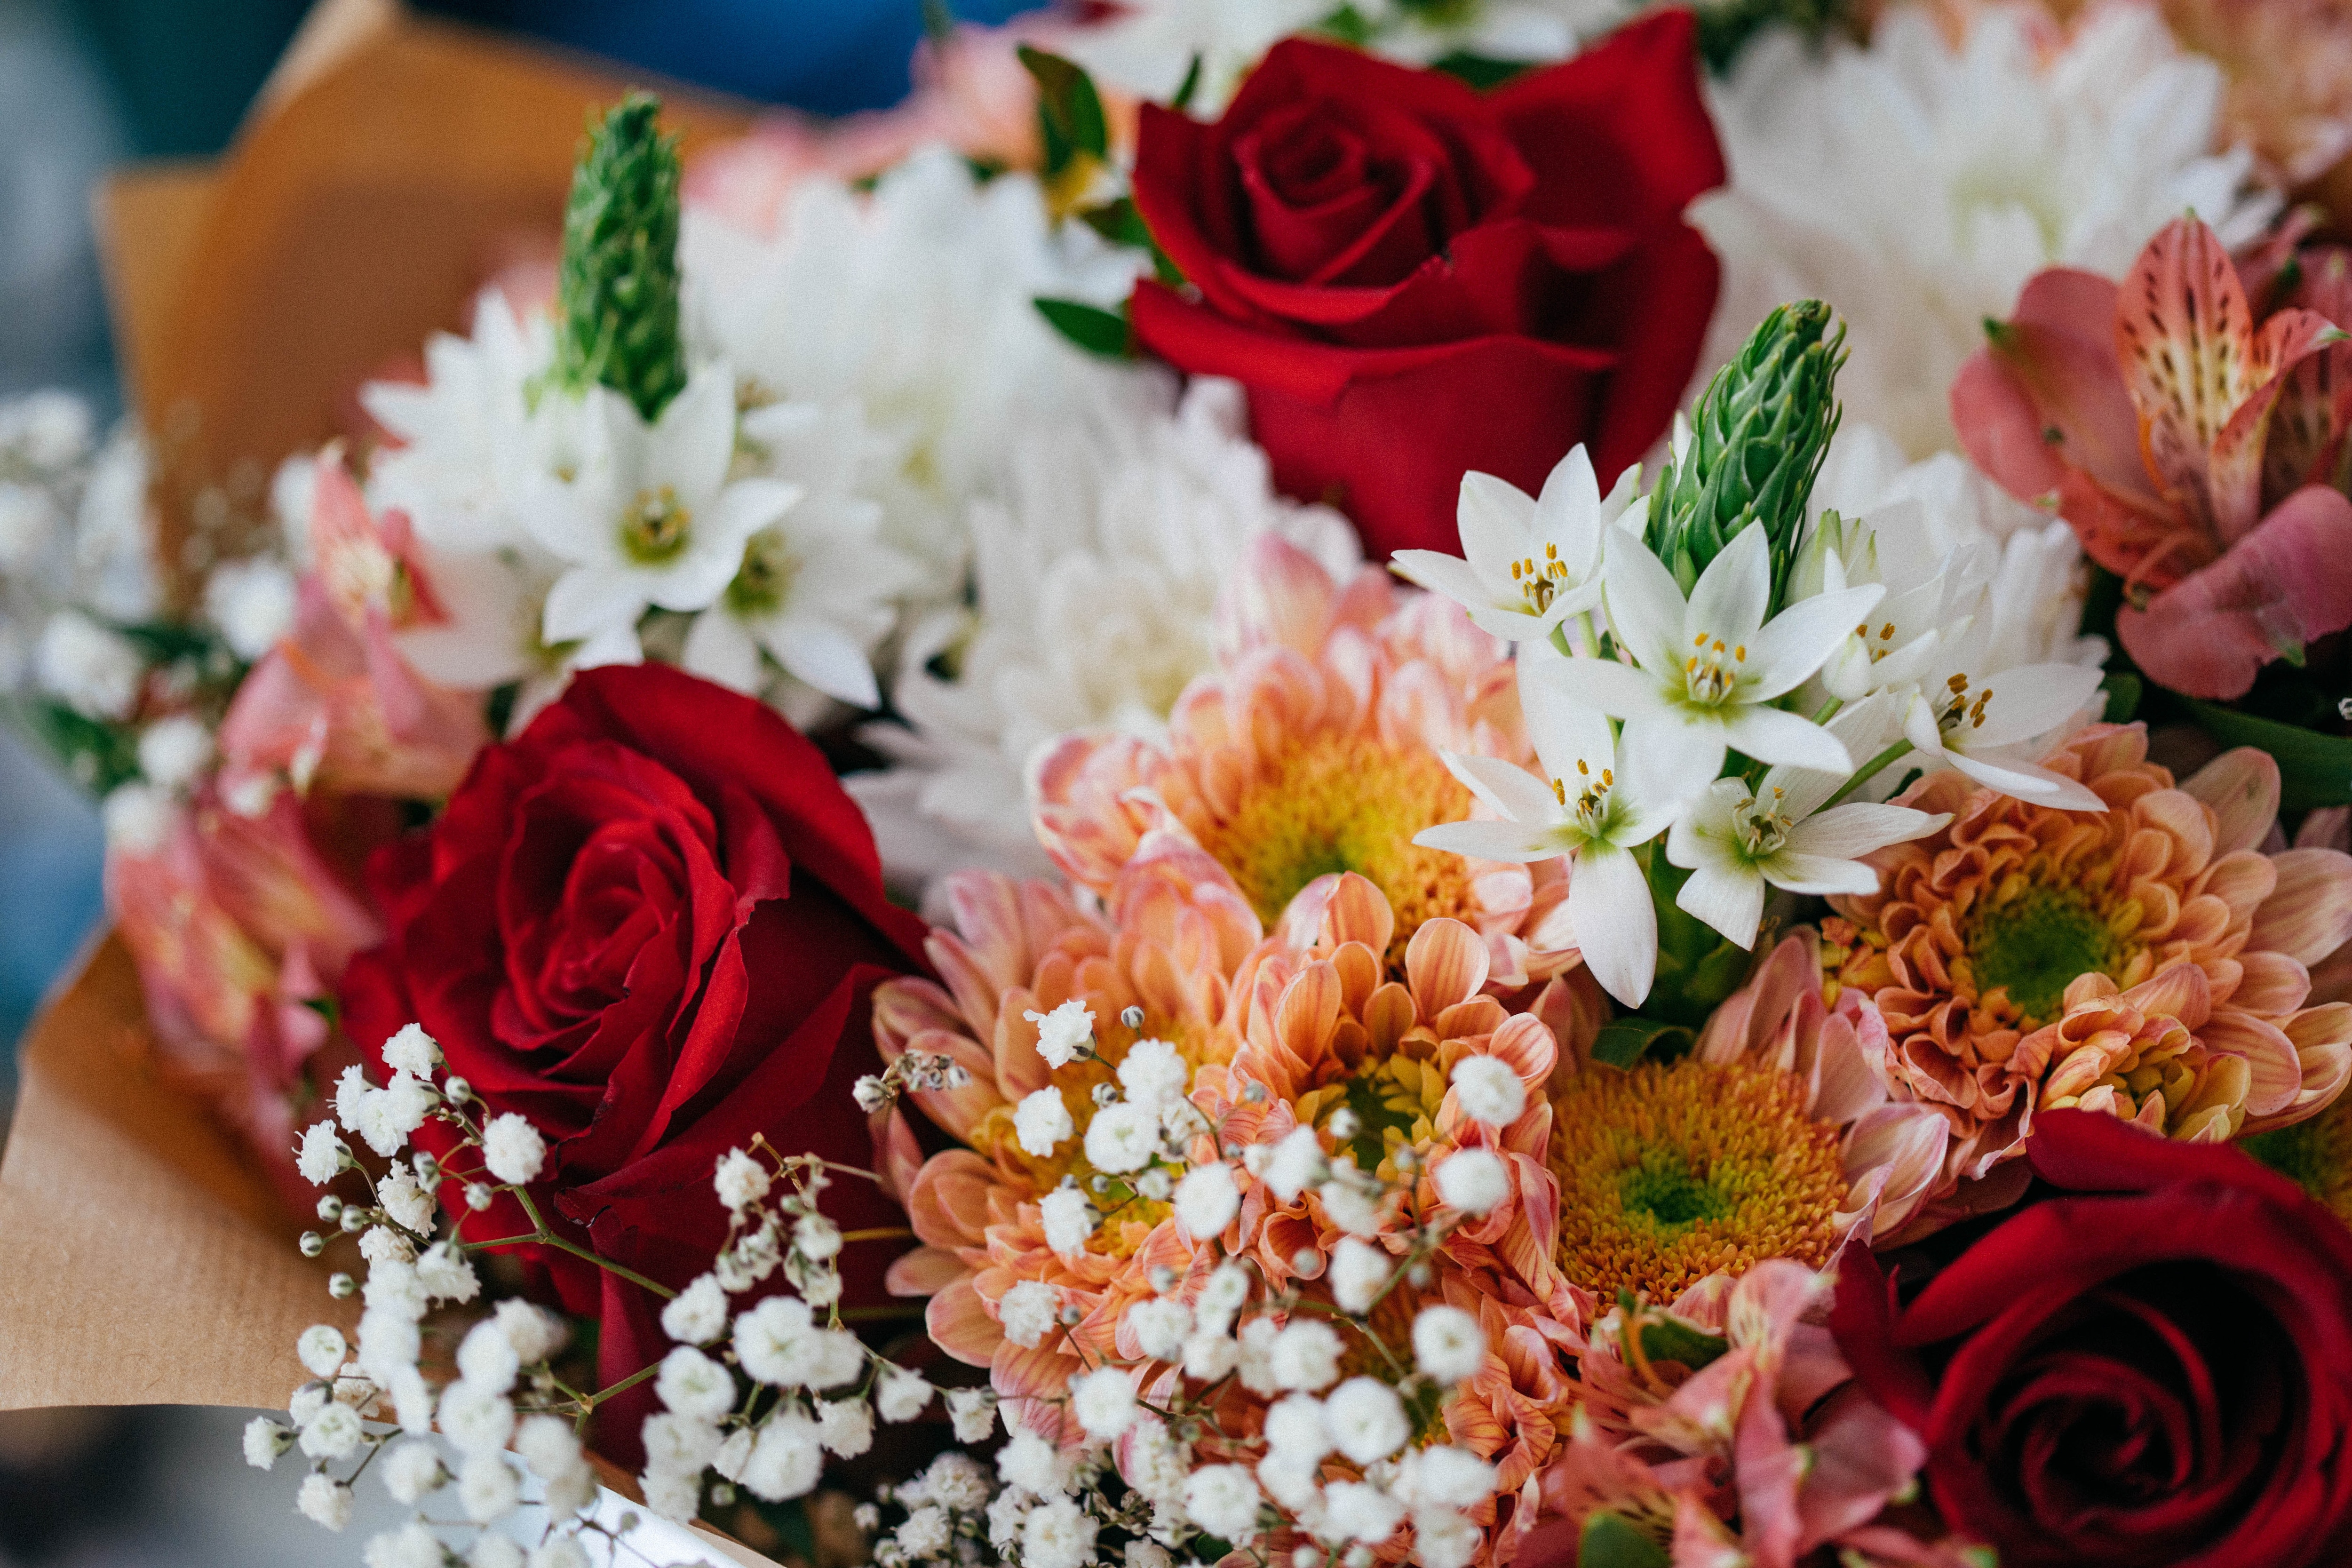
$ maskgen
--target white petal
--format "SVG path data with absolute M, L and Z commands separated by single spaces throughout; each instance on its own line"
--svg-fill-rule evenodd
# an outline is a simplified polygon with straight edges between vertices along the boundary
M 1539 542 L 1557 546 L 1561 560 L 1579 581 L 1592 575 L 1601 537 L 1601 500 L 1589 455 L 1581 443 L 1572 447 L 1548 476 L 1536 507 L 1533 527 Z
M 1560 817 L 1559 803 L 1548 784 L 1520 767 L 1501 759 L 1440 751 L 1440 756 L 1449 770 L 1479 799 L 1511 821 L 1533 826 L 1549 826 Z
M 1880 876 L 1874 868 L 1855 860 L 1800 853 L 1785 850 L 1762 863 L 1762 873 L 1772 884 L 1790 891 L 1807 895 L 1826 896 L 1832 894 L 1864 895 L 1878 890 Z
M 1636 534 L 1616 530 L 1607 537 L 1603 571 L 1609 620 L 1617 638 L 1643 668 L 1662 679 L 1681 668 L 1680 645 L 1685 640 L 1684 599 L 1673 575 Z
M 1733 812 L 1748 793 L 1738 779 L 1719 779 L 1691 799 L 1672 824 L 1665 850 L 1670 863 L 1684 868 L 1696 868 L 1709 858 L 1728 855 L 1734 831 Z
M 1654 980 L 1657 952 L 1655 914 L 1645 879 L 1631 853 L 1594 843 L 1580 852 L 1570 876 L 1568 906 L 1584 963 L 1608 994 L 1630 1007 L 1638 1007 L 1646 997 Z
M 1469 821 L 1432 826 L 1416 834 L 1412 840 L 1415 845 L 1475 858 L 1511 863 L 1532 863 L 1554 858 L 1564 852 L 1564 846 L 1549 838 L 1541 830 L 1511 822 Z
M 1984 724 L 1976 727 L 1964 719 L 1953 728 L 1946 744 L 1951 749 L 1990 749 L 2032 738 L 2064 722 L 2086 704 L 2100 684 L 2103 672 L 2095 668 L 2052 663 L 2012 668 L 1979 685 L 1994 692 L 1984 710 Z M 1979 691 L 1969 697 L 1972 709 Z
M 1708 787 L 1721 773 L 1727 749 L 1725 727 L 1710 718 L 1694 720 L 1678 711 L 1663 711 L 1629 720 L 1624 726 L 1621 748 L 1622 763 L 1621 784 L 1632 797 L 1646 804 L 1680 805 Z
M 784 669 L 812 687 L 853 706 L 869 710 L 880 707 L 880 696 L 872 667 L 863 648 L 843 630 L 815 616 L 794 615 L 763 624 L 756 631 Z
M 1475 471 L 1465 474 L 1460 486 L 1457 517 L 1464 558 L 1486 588 L 1486 598 L 1497 597 L 1512 584 L 1511 564 L 1527 557 L 1536 510 L 1536 501 L 1500 478 Z
M 1741 682 L 1741 695 L 1750 700 L 1769 700 L 1794 689 L 1816 670 L 1866 616 L 1885 592 L 1875 584 L 1816 595 L 1790 606 L 1755 634 L 1748 645 L 1748 677 Z
M 548 644 L 579 641 L 616 626 L 633 626 L 648 604 L 640 584 L 629 574 L 609 569 L 578 567 L 565 573 L 551 588 L 542 613 L 542 637 Z
M 1403 550 L 1393 552 L 1390 569 L 1418 585 L 1475 611 L 1488 606 L 1495 596 L 1468 562 L 1455 556 L 1429 550 Z
M 1570 666 L 1599 661 L 1569 659 L 1535 644 L 1522 650 L 1518 662 L 1519 692 L 1527 731 L 1547 774 L 1564 782 L 1595 776 L 1614 763 L 1616 746 L 1605 715 L 1570 693 Z M 1586 766 L 1580 774 L 1577 765 L 1580 762 Z
M 1956 751 L 1946 751 L 1943 759 L 1972 779 L 1997 791 L 2036 805 L 2073 811 L 2103 812 L 2108 808 L 2105 801 L 2080 783 L 2034 764 L 2014 762 L 1999 763 Z
M 1753 945 L 1760 921 L 1764 900 L 1764 878 L 1754 869 L 1727 858 L 1704 860 L 1684 885 L 1676 899 L 1676 905 L 1745 949 Z
M 1855 765 L 1844 748 L 1828 730 L 1799 715 L 1774 708 L 1739 705 L 1727 710 L 1722 731 L 1729 743 L 1748 756 L 1771 763 L 1816 771 L 1850 773 Z
M 722 363 L 714 363 L 695 374 L 660 415 L 653 429 L 647 433 L 644 483 L 671 486 L 679 500 L 689 507 L 704 506 L 719 493 L 733 458 L 736 430 L 735 386 L 732 373 Z
M 1624 718 L 1664 711 L 1667 703 L 1659 680 L 1650 672 L 1609 659 L 1579 657 L 1550 660 L 1544 684 L 1561 698 L 1587 710 L 1612 717 Z
M 698 616 L 690 627 L 681 653 L 681 662 L 687 670 L 748 694 L 755 694 L 763 683 L 764 670 L 758 645 L 738 617 L 716 607 Z
M 1741 530 L 1701 574 L 1691 594 L 1680 640 L 1688 641 L 1702 634 L 1730 645 L 1749 644 L 1762 625 L 1769 604 L 1771 577 L 1769 542 L 1762 526 L 1752 524 Z
M 1909 841 L 1935 831 L 1948 820 L 1948 814 L 1929 814 L 1904 807 L 1866 803 L 1844 804 L 1799 822 L 1788 836 L 1788 848 L 1798 853 L 1851 859 L 1894 843 Z

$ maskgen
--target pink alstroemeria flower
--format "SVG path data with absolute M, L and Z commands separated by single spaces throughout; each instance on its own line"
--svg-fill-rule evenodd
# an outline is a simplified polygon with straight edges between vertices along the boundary
M 2244 280 L 2210 229 L 2192 216 L 2168 225 L 2144 250 L 2121 286 L 2092 273 L 2058 268 L 2029 282 L 2011 321 L 1988 327 L 1990 342 L 1969 360 L 1950 392 L 1954 422 L 1976 463 L 2014 494 L 2063 517 L 2095 562 L 2126 578 L 2126 601 L 2116 624 L 2125 650 L 2158 683 L 2197 698 L 2241 697 L 2268 661 L 2299 658 L 2309 641 L 2352 625 L 2352 501 L 2334 486 L 2352 416 L 2352 347 L 2339 323 L 2352 319 L 2352 288 L 2340 255 L 2323 255 L 2303 270 L 2295 304 L 2258 318 Z
M 434 799 L 450 792 L 489 736 L 481 695 L 447 689 L 422 678 L 397 649 L 394 633 L 446 620 L 406 515 L 394 510 L 374 519 L 337 454 L 320 460 L 310 525 L 314 564 L 300 584 L 295 625 L 241 685 L 219 731 L 223 788 L 234 796 L 248 784 L 285 778 L 304 793 L 316 782 L 350 793 Z

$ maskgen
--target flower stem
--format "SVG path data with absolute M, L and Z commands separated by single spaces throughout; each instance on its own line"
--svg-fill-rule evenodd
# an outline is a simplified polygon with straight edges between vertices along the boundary
M 1872 759 L 1860 769 L 1816 810 L 1815 815 L 1837 805 L 1890 764 L 1912 750 L 1911 742 L 1906 739 L 1898 739 Z
M 910 1228 L 900 1226 L 884 1226 L 843 1231 L 839 1239 L 845 1244 L 863 1241 L 894 1239 L 914 1239 L 916 1235 Z
M 527 1239 L 570 1253 L 666 1300 L 675 1300 L 676 1291 L 628 1268 L 612 1262 L 554 1234 L 549 1226 L 526 1189 L 516 1186 L 511 1188 L 538 1230 L 537 1236 Z

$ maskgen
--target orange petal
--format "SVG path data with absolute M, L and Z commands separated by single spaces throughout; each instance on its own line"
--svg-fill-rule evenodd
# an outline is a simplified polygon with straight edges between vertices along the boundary
M 988 1312 L 969 1276 L 957 1279 L 931 1298 L 925 1315 L 928 1336 L 952 1357 L 969 1365 L 988 1368 L 1005 1342 L 1001 1326 Z
M 1486 981 L 1491 963 L 1484 942 L 1471 927 L 1458 921 L 1441 917 L 1423 923 L 1407 946 L 1406 969 L 1412 996 L 1422 1017 L 1432 1017 L 1476 994 Z
M 2192 216 L 2172 221 L 2143 249 L 2118 290 L 2116 335 L 2127 391 L 2137 412 L 2142 449 L 2148 468 L 2166 489 L 2203 491 L 2213 443 L 2256 384 L 2252 374 L 2256 337 L 2248 300 L 2226 250 L 2208 226 Z

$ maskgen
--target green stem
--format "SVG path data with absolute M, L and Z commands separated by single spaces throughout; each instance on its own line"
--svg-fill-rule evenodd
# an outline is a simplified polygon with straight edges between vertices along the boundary
M 573 1255 L 656 1295 L 666 1300 L 676 1299 L 676 1291 L 628 1268 L 612 1262 L 552 1233 L 526 1189 L 519 1186 L 511 1188 L 538 1230 L 537 1241 Z
M 1825 724 L 1843 707 L 1843 700 L 1835 696 L 1832 696 L 1814 717 L 1812 721 L 1818 725 Z
M 1816 810 L 1815 816 L 1838 805 L 1894 762 L 1912 750 L 1911 742 L 1906 739 L 1899 739 L 1879 753 L 1859 770 Z
M 922 1318 L 927 1310 L 922 1306 L 880 1306 L 842 1309 L 838 1313 L 839 1319 L 845 1322 L 888 1321 L 909 1321 Z
M 839 1237 L 844 1244 L 874 1240 L 915 1238 L 916 1233 L 908 1227 L 882 1226 L 844 1231 Z

